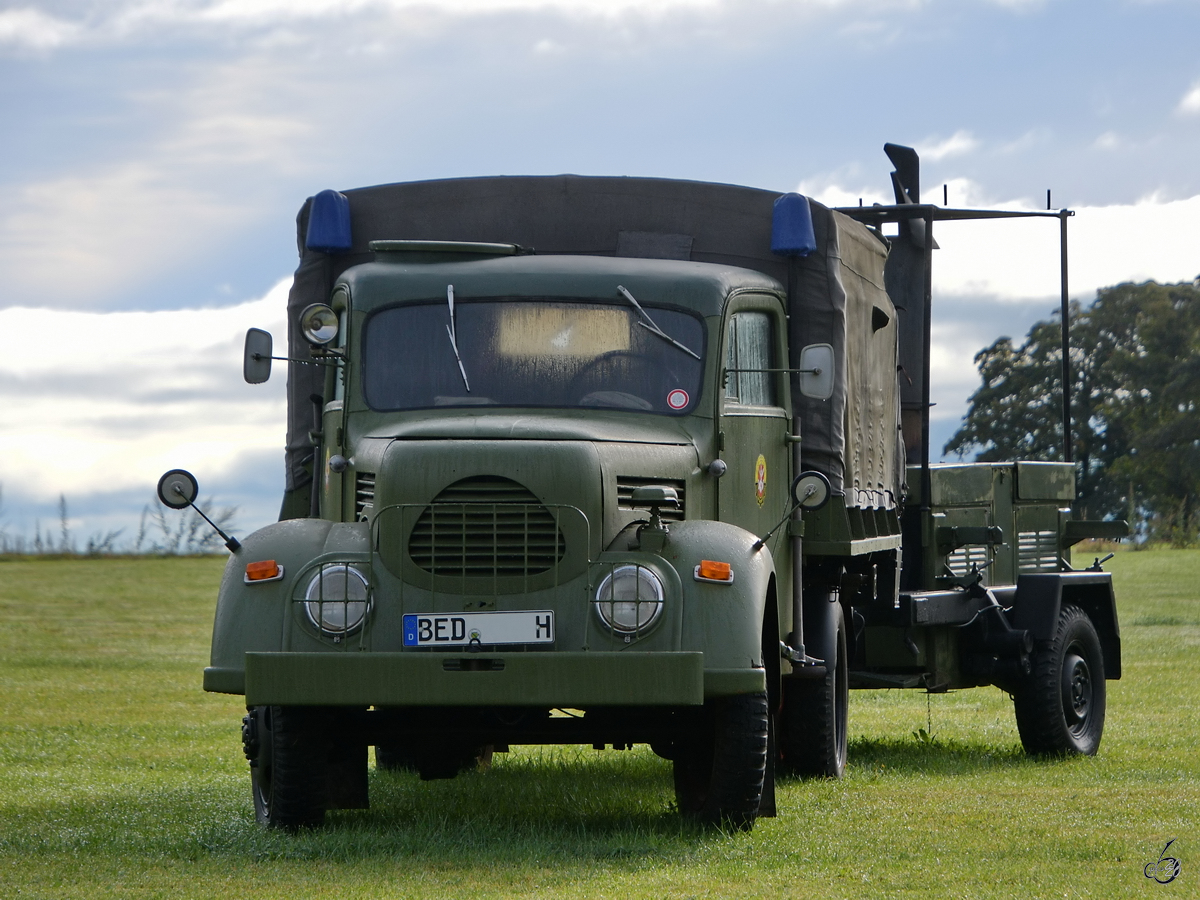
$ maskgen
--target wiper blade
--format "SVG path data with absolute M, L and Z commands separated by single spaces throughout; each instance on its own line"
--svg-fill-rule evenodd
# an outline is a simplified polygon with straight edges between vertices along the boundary
M 447 297 L 450 320 L 450 324 L 446 328 L 457 363 L 467 392 L 470 393 L 470 387 L 462 360 L 457 345 L 456 338 L 454 292 L 453 285 L 447 284 Z
M 664 332 L 654 321 L 629 291 L 623 285 L 618 285 L 617 289 L 635 308 L 642 319 L 638 324 L 657 336 L 698 360 L 702 360 L 700 355 Z

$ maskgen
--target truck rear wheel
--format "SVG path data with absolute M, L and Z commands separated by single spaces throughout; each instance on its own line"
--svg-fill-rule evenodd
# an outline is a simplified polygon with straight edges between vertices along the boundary
M 1088 615 L 1077 606 L 1064 605 L 1060 613 L 1055 636 L 1049 647 L 1035 649 L 1031 674 L 1014 696 L 1017 725 L 1024 748 L 1029 755 L 1095 755 L 1102 737 L 1106 707 L 1105 671 L 1099 637 Z
M 325 809 L 324 797 L 325 775 L 321 768 L 323 743 L 307 709 L 295 707 L 261 706 L 252 708 L 243 721 L 243 743 L 251 768 L 251 782 L 256 818 L 261 825 L 289 830 L 323 824 Z
M 807 777 L 841 778 L 847 763 L 848 676 L 847 637 L 844 612 L 839 602 L 831 601 L 818 606 L 823 620 L 814 620 L 806 630 L 806 647 L 810 655 L 825 660 L 826 672 L 823 678 L 811 679 L 796 677 L 783 677 L 782 711 L 779 721 L 781 769 L 787 773 Z
M 706 704 L 699 721 L 676 744 L 674 751 L 674 780 L 677 805 L 682 815 L 709 825 L 723 825 L 740 830 L 750 830 L 758 814 L 764 785 L 768 740 L 768 706 L 765 692 L 717 698 Z

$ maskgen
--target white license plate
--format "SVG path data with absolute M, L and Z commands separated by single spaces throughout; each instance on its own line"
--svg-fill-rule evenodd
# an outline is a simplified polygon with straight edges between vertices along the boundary
M 424 614 L 407 614 L 403 616 L 404 646 L 450 647 L 477 644 L 485 646 L 554 643 L 554 611 L 531 611 L 478 612 L 455 614 L 432 613 Z

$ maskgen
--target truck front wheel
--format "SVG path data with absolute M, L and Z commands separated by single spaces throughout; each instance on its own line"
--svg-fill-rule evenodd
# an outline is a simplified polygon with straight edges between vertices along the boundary
M 325 803 L 322 794 L 326 779 L 320 765 L 324 758 L 319 731 L 315 728 L 308 710 L 299 707 L 259 706 L 251 709 L 243 721 L 243 745 L 250 763 L 252 792 L 257 822 L 266 826 L 290 830 L 319 825 L 324 821 Z
M 825 661 L 825 676 L 816 679 L 793 676 L 783 678 L 782 709 L 779 721 L 781 770 L 804 777 L 841 778 L 847 762 L 848 670 L 846 621 L 841 604 L 831 599 L 815 607 L 811 623 L 806 626 L 806 649 L 809 654 Z
M 716 698 L 707 703 L 697 721 L 676 742 L 673 762 L 676 800 L 681 815 L 710 825 L 722 825 L 740 830 L 750 830 L 758 814 L 764 783 L 768 741 L 768 706 L 765 692 Z
M 1073 605 L 1063 605 L 1054 638 L 1049 647 L 1035 649 L 1031 673 L 1014 696 L 1016 719 L 1023 747 L 1029 755 L 1094 755 L 1098 750 L 1103 730 L 1106 707 L 1105 671 L 1099 638 L 1093 623 L 1083 610 Z

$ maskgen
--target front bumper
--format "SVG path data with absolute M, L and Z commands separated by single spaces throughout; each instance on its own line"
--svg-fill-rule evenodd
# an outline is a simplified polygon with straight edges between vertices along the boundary
M 453 706 L 547 706 L 553 708 L 585 708 L 595 706 L 698 706 L 708 697 L 765 691 L 764 669 L 704 669 L 702 652 L 583 652 L 463 654 L 423 653 L 253 653 L 245 655 L 245 671 L 208 667 L 204 675 L 204 690 L 227 693 L 245 693 L 247 705 Z

